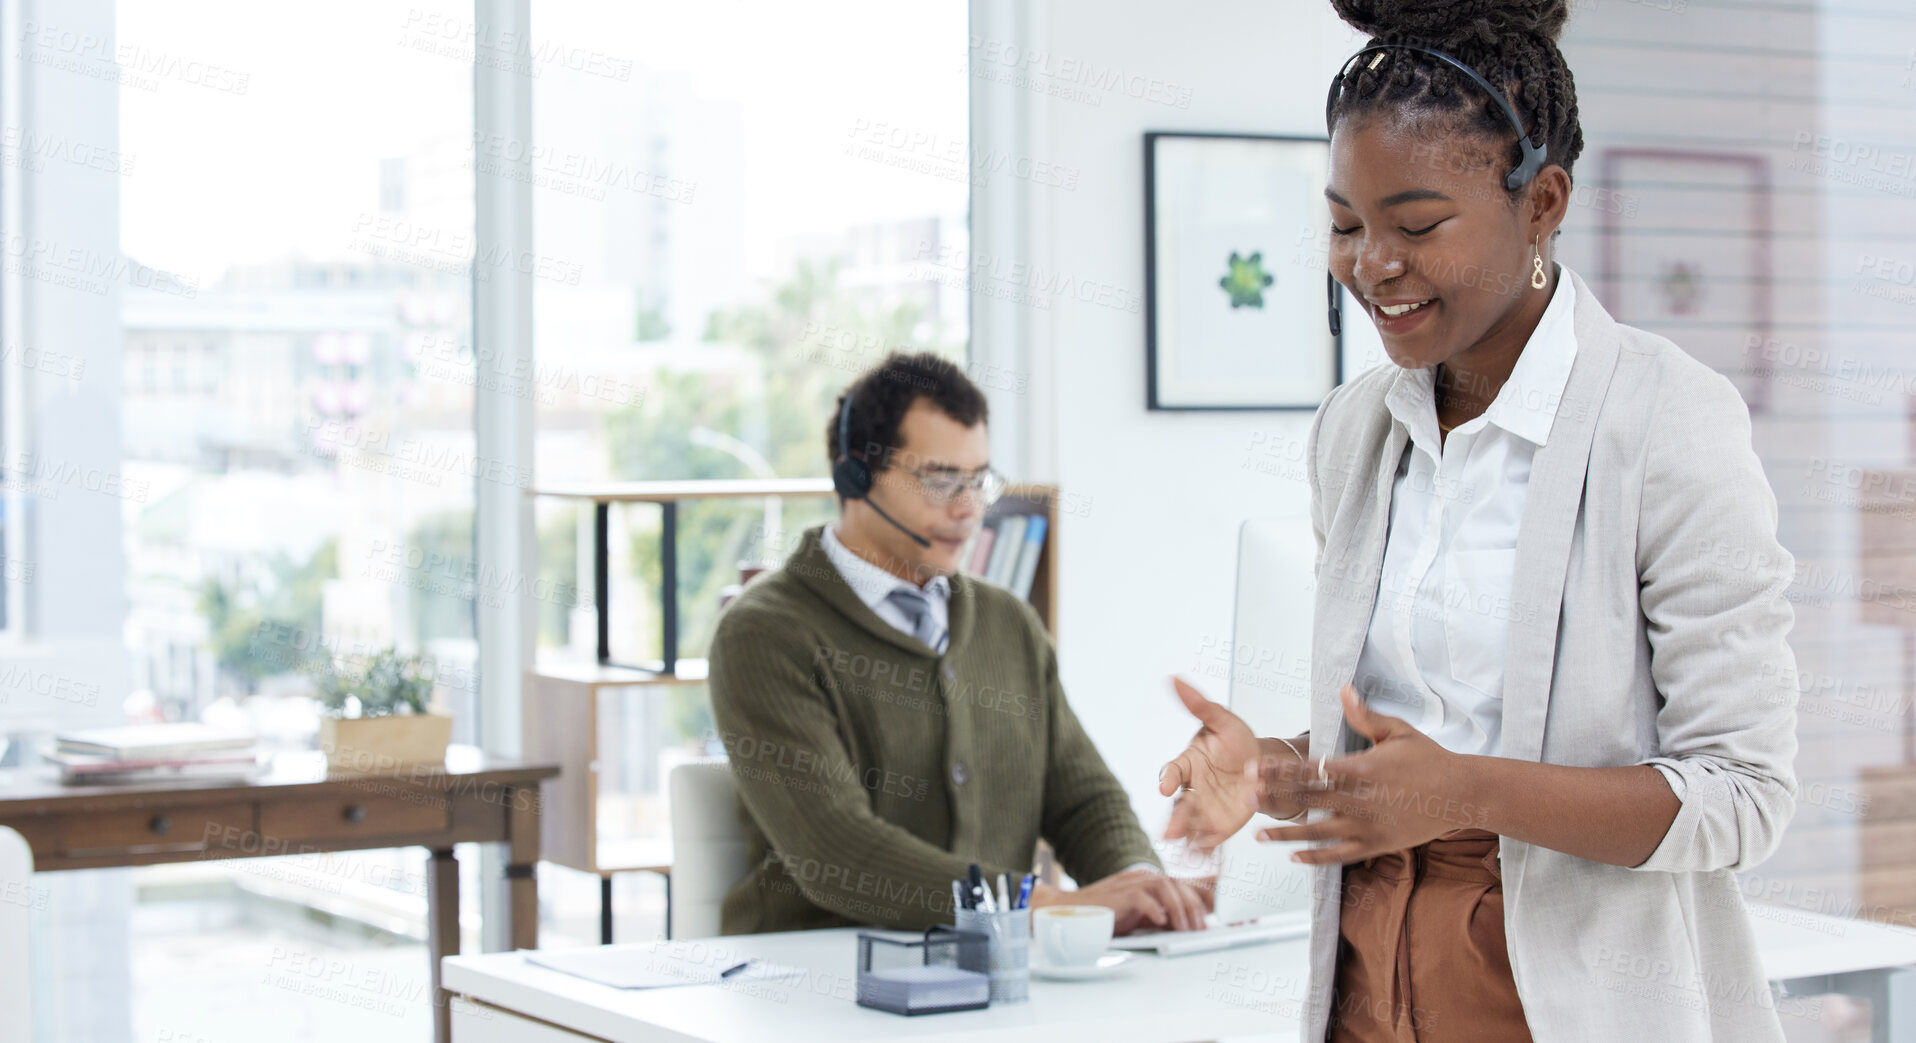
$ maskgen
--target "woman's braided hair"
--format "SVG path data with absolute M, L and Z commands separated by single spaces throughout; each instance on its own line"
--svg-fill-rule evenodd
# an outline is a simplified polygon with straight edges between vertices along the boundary
M 1547 162 L 1570 172 L 1583 144 L 1573 77 L 1556 43 L 1568 16 L 1568 0 L 1330 0 L 1336 13 L 1353 28 L 1372 35 L 1368 46 L 1389 43 L 1417 44 L 1447 53 L 1474 69 L 1492 84 L 1502 86 L 1534 144 L 1547 147 Z M 1343 78 L 1329 118 L 1333 129 L 1343 119 L 1387 111 L 1422 121 L 1454 118 L 1452 125 L 1508 144 L 1506 170 L 1522 158 L 1507 117 L 1480 87 L 1428 53 L 1393 49 L 1356 63 Z

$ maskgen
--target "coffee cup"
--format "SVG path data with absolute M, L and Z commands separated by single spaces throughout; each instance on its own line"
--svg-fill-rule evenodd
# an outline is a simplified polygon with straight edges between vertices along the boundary
M 1115 913 L 1110 907 L 1090 905 L 1058 905 L 1039 908 L 1033 911 L 1033 931 L 1038 956 L 1046 967 L 1088 967 L 1094 965 L 1107 950 L 1114 933 Z

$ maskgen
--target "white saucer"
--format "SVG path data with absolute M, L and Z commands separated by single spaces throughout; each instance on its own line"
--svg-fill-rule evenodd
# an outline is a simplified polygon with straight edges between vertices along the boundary
M 1118 950 L 1108 950 L 1095 964 L 1073 967 L 1051 967 L 1033 963 L 1030 967 L 1030 973 L 1036 977 L 1065 981 L 1092 980 L 1114 975 L 1134 958 L 1135 953 Z

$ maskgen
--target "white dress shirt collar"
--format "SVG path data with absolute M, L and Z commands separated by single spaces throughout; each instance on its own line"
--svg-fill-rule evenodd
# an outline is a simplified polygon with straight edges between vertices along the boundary
M 1574 322 L 1575 291 L 1567 269 L 1559 265 L 1556 286 L 1541 318 L 1503 386 L 1481 416 L 1458 426 L 1455 432 L 1470 434 L 1491 423 L 1539 447 L 1545 445 L 1576 357 Z M 1416 443 L 1429 446 L 1439 445 L 1434 398 L 1435 367 L 1400 370 L 1386 394 L 1386 407 L 1408 429 Z
M 949 601 L 950 586 L 948 577 L 939 574 L 921 588 L 867 561 L 845 546 L 837 536 L 835 523 L 824 526 L 822 541 L 824 550 L 842 577 L 863 603 L 876 612 L 893 590 L 901 588 L 922 593 L 933 606 L 941 606 Z

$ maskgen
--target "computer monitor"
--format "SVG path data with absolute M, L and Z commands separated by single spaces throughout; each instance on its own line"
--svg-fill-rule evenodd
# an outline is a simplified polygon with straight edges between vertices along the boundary
M 1240 528 L 1231 645 L 1225 650 L 1230 664 L 1228 705 L 1261 736 L 1295 736 L 1309 729 L 1310 705 L 1309 675 L 1314 588 L 1315 541 L 1309 516 L 1250 518 Z M 1259 843 L 1255 831 L 1277 823 L 1257 815 L 1249 826 L 1222 846 L 1217 901 L 1218 919 L 1230 921 L 1280 913 L 1305 913 L 1310 901 L 1310 868 L 1289 861 L 1290 854 L 1304 845 Z
M 1253 517 L 1240 527 L 1230 660 L 1229 706 L 1263 735 L 1295 735 L 1309 729 L 1309 670 L 1314 592 L 1315 542 L 1309 517 Z

